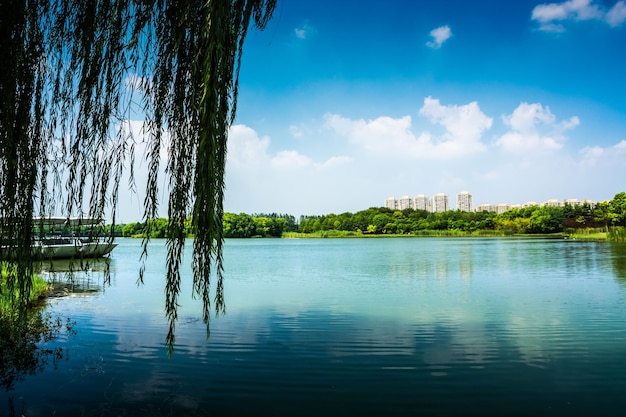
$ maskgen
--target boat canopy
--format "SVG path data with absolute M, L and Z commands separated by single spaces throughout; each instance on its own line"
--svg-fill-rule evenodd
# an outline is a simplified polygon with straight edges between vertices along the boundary
M 69 227 L 86 226 L 92 226 L 102 224 L 103 222 L 102 218 L 82 217 L 34 217 L 33 220 L 35 225 L 52 226 L 65 226 Z

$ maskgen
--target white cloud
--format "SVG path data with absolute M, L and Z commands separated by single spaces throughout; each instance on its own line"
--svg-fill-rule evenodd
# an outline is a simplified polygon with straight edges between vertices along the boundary
M 313 161 L 308 157 L 301 154 L 294 150 L 279 151 L 271 161 L 271 165 L 280 169 L 284 169 L 301 168 L 313 165 Z
M 547 106 L 543 107 L 540 103 L 521 103 L 511 114 L 502 118 L 505 125 L 510 127 L 510 131 L 501 136 L 496 142 L 496 145 L 509 152 L 530 151 L 545 151 L 561 149 L 566 139 L 564 132 L 577 126 L 580 122 L 578 117 L 574 116 L 567 120 L 557 123 L 555 117 Z
M 314 161 L 310 158 L 294 150 L 279 151 L 271 160 L 271 167 L 281 170 L 297 170 L 311 167 L 317 169 L 324 169 L 342 165 L 352 162 L 351 158 L 343 156 L 337 157 L 332 157 L 325 161 L 320 163 Z
M 325 125 L 340 135 L 346 137 L 353 143 L 359 144 L 369 151 L 384 154 L 395 154 L 397 150 L 405 150 L 411 147 L 415 142 L 415 138 L 413 134 L 410 130 L 411 124 L 411 117 L 407 116 L 397 119 L 383 116 L 376 119 L 367 121 L 363 119 L 357 120 L 352 120 L 336 114 L 327 114 L 325 117 Z
M 589 146 L 584 148 L 580 150 L 580 154 L 582 158 L 581 165 L 586 166 L 592 166 L 596 164 L 598 160 L 604 155 L 605 149 L 599 146 Z
M 303 136 L 303 132 L 302 131 L 298 126 L 292 125 L 289 128 L 289 132 L 291 133 L 292 137 L 296 138 L 300 138 Z
M 620 25 L 626 21 L 626 4 L 623 0 L 619 0 L 614 6 L 606 15 L 606 21 L 610 26 L 615 27 Z
M 302 28 L 297 28 L 294 30 L 297 38 L 301 39 L 305 39 L 306 37 L 306 30 Z
M 299 39 L 300 39 L 304 40 L 309 38 L 317 32 L 316 28 L 308 23 L 309 22 L 306 22 L 294 29 L 295 36 Z
M 346 156 L 333 156 L 323 160 L 317 160 L 295 149 L 284 149 L 274 152 L 270 149 L 277 146 L 266 136 L 260 136 L 253 128 L 243 125 L 233 125 L 230 130 L 225 182 L 226 186 L 224 205 L 226 211 L 251 213 L 258 212 L 282 212 L 296 215 L 317 213 L 322 215 L 326 210 L 320 208 L 328 205 L 328 198 L 340 201 L 350 183 L 354 180 L 347 174 L 353 159 Z M 322 193 L 325 198 L 319 198 Z
M 592 146 L 585 147 L 579 151 L 582 158 L 580 164 L 584 166 L 592 167 L 598 165 L 599 161 L 607 162 L 607 159 L 620 159 L 626 158 L 626 140 L 623 140 L 613 146 L 608 147 Z
M 232 125 L 229 131 L 228 142 L 227 162 L 232 165 L 234 169 L 259 165 L 268 159 L 267 151 L 269 146 L 270 141 L 268 137 L 260 138 L 255 130 L 244 125 Z
M 503 116 L 504 123 L 513 129 L 522 133 L 531 133 L 535 131 L 537 123 L 541 122 L 545 124 L 551 124 L 555 122 L 555 117 L 551 112 L 548 107 L 544 108 L 541 104 L 537 103 L 531 104 L 525 103 L 521 103 L 510 116 Z
M 230 170 L 237 172 L 251 172 L 261 170 L 274 169 L 283 171 L 286 170 L 296 170 L 310 167 L 317 169 L 335 166 L 350 162 L 350 158 L 341 156 L 334 156 L 323 162 L 317 162 L 307 156 L 302 154 L 295 150 L 283 150 L 279 151 L 273 156 L 269 153 L 270 139 L 268 136 L 260 137 L 254 129 L 244 125 L 233 125 L 229 132 L 227 160 Z
M 124 79 L 124 83 L 127 88 L 135 90 L 142 90 L 146 85 L 151 87 L 151 82 L 147 77 L 142 77 L 135 73 L 131 73 Z
M 127 146 L 123 172 L 120 183 L 118 204 L 116 212 L 116 222 L 123 222 L 139 221 L 143 216 L 144 211 L 143 204 L 148 178 L 152 175 L 149 171 L 149 164 L 146 159 L 149 152 L 149 135 L 146 131 L 143 120 L 124 120 L 115 128 L 131 139 L 126 142 Z M 156 177 L 158 189 L 159 209 L 158 215 L 165 216 L 167 209 L 167 197 L 169 189 L 166 172 L 166 166 L 169 158 L 170 136 L 168 131 L 163 131 L 159 151 L 160 164 Z M 133 182 L 131 183 L 130 178 L 131 160 L 133 164 Z
M 481 140 L 483 132 L 491 127 L 492 119 L 483 114 L 476 102 L 460 106 L 452 105 L 446 106 L 441 104 L 438 100 L 427 96 L 419 113 L 432 123 L 442 125 L 446 132 L 439 137 L 429 132 L 422 132 L 417 135 L 412 131 L 412 119 L 409 115 L 398 119 L 382 116 L 372 120 L 353 120 L 334 114 L 326 115 L 326 126 L 352 142 L 375 154 L 393 157 L 416 159 L 427 159 L 431 158 L 442 159 L 457 158 L 483 151 L 485 147 Z
M 540 30 L 551 32 L 561 32 L 565 30 L 562 22 L 570 20 L 577 21 L 594 20 L 603 21 L 613 27 L 618 26 L 626 20 L 626 5 L 624 0 L 618 1 L 608 12 L 605 7 L 595 3 L 595 0 L 570 0 L 559 3 L 542 4 L 535 7 L 532 12 L 531 19 L 538 22 Z
M 295 215 L 352 212 L 379 205 L 390 195 L 432 194 L 442 191 L 451 196 L 465 188 L 472 193 L 476 203 L 544 201 L 550 198 L 587 198 L 598 201 L 609 197 L 622 187 L 623 180 L 618 174 L 626 164 L 626 139 L 607 145 L 598 138 L 576 147 L 576 137 L 568 138 L 581 121 L 575 116 L 562 118 L 543 103 L 523 103 L 504 112 L 502 117 L 495 120 L 483 113 L 478 103 L 444 104 L 432 97 L 425 97 L 416 116 L 359 118 L 351 118 L 338 114 L 328 114 L 321 120 L 312 118 L 310 124 L 295 122 L 306 140 L 294 140 L 286 129 L 276 129 L 285 137 L 270 138 L 248 126 L 236 125 L 231 128 L 226 175 L 225 210 L 235 212 L 287 212 Z M 331 149 L 342 149 L 341 156 L 323 155 Z
M 460 106 L 454 105 L 442 106 L 439 100 L 428 97 L 424 99 L 424 104 L 419 113 L 424 116 L 430 119 L 431 123 L 436 123 L 444 126 L 447 132 L 444 136 L 445 141 L 460 142 L 467 144 L 478 145 L 482 148 L 481 139 L 483 131 L 491 128 L 493 120 L 485 115 L 480 109 L 476 101 Z
M 325 168 L 329 168 L 339 166 L 346 165 L 352 162 L 354 160 L 350 157 L 344 156 L 336 156 L 330 158 L 320 165 L 320 167 Z
M 430 33 L 430 35 L 433 39 L 425 44 L 432 49 L 439 49 L 445 41 L 446 41 L 453 35 L 449 26 L 445 25 L 434 29 Z

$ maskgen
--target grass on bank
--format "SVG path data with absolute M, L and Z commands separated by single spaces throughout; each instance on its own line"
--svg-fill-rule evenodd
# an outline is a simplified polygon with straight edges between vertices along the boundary
M 0 390 L 11 391 L 18 382 L 23 380 L 29 375 L 33 375 L 43 370 L 50 359 L 57 360 L 63 358 L 63 347 L 46 347 L 45 344 L 56 338 L 63 332 L 69 335 L 74 334 L 73 328 L 74 324 L 68 318 L 64 324 L 60 317 L 53 318 L 50 314 L 39 308 L 33 308 L 40 296 L 48 291 L 48 285 L 40 275 L 33 275 L 28 307 L 25 311 L 17 307 L 12 303 L 19 298 L 19 289 L 11 291 L 7 288 L 7 275 L 15 272 L 15 264 L 3 263 L 0 267 Z
M 19 298 L 19 288 L 14 288 L 12 293 L 8 288 L 6 280 L 8 274 L 15 271 L 10 270 L 16 266 L 9 263 L 3 263 L 0 267 L 0 315 L 8 314 L 14 310 L 12 301 Z M 29 304 L 35 303 L 41 295 L 45 294 L 48 290 L 48 284 L 40 275 L 33 275 L 31 289 L 29 299 Z
M 571 233 L 567 234 L 568 239 L 581 240 L 585 240 L 604 241 L 608 240 L 607 232 L 599 232 L 594 232 Z
M 464 231 L 456 229 L 444 230 L 422 230 L 404 234 L 386 234 L 364 233 L 360 231 L 351 231 L 329 230 L 308 233 L 294 232 L 284 232 L 282 238 L 382 238 L 405 237 L 518 237 L 541 238 L 557 238 L 576 240 L 584 240 L 626 242 L 626 228 L 622 227 L 611 227 L 607 230 L 603 228 L 567 229 L 562 232 L 550 234 L 516 234 L 509 231 L 499 230 L 488 230 Z
M 406 237 L 480 237 L 507 236 L 507 234 L 501 231 L 489 230 L 479 230 L 471 232 L 462 231 L 457 229 L 449 230 L 422 230 L 410 233 L 402 234 L 389 234 L 385 233 L 381 234 L 369 233 L 365 233 L 358 231 L 327 230 L 308 233 L 294 232 L 284 232 L 282 238 L 383 238 Z

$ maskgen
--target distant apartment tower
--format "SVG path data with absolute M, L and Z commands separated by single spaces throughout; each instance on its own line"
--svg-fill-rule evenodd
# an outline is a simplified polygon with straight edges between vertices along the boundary
M 457 210 L 470 212 L 473 208 L 472 201 L 472 196 L 469 192 L 465 191 L 461 192 L 457 195 Z
M 389 209 L 394 210 L 396 209 L 396 201 L 395 197 L 390 197 L 385 200 L 384 207 Z
M 410 197 L 408 196 L 402 196 L 401 198 L 397 200 L 396 209 L 401 210 L 412 208 L 412 202 Z
M 505 203 L 499 203 L 494 206 L 494 211 L 498 214 L 504 213 L 505 212 L 511 208 L 509 204 Z
M 579 206 L 583 205 L 583 202 L 579 200 L 574 198 L 572 198 L 565 200 L 564 204 L 568 204 L 572 206 Z
M 543 206 L 558 207 L 562 207 L 563 205 L 564 204 L 557 199 L 550 199 L 543 203 Z
M 436 212 L 444 212 L 449 210 L 449 206 L 448 197 L 446 194 L 442 193 L 438 193 L 434 195 L 433 200 L 433 211 Z
M 432 212 L 433 207 L 432 205 L 432 201 L 428 196 L 421 194 L 416 196 L 413 199 L 413 206 L 414 210 L 424 210 L 430 212 Z
M 595 208 L 596 204 L 595 202 L 591 200 L 586 199 L 581 201 L 581 204 L 584 205 L 586 204 L 593 208 L 594 206 Z
M 483 211 L 488 212 L 495 211 L 494 207 L 490 204 L 486 203 L 483 203 L 476 207 L 475 211 L 477 212 L 481 212 Z

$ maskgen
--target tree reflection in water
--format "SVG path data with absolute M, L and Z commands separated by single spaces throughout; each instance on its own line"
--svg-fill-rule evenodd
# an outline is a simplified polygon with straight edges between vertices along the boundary
M 29 309 L 27 312 L 21 312 L 17 309 L 13 311 L 0 311 L 0 389 L 7 391 L 13 390 L 16 383 L 23 381 L 26 377 L 43 371 L 51 361 L 56 368 L 57 361 L 63 358 L 66 353 L 61 347 L 47 348 L 46 344 L 59 336 L 74 334 L 74 324 L 69 318 L 64 321 L 59 317 L 53 317 L 40 306 Z M 94 292 L 102 290 L 110 280 L 109 259 L 100 259 L 81 260 L 49 261 L 42 262 L 38 269 L 50 286 L 49 296 L 61 296 L 76 293 Z M 9 408 L 13 413 L 14 409 L 10 399 Z
M 615 277 L 619 280 L 620 284 L 626 286 L 626 243 L 618 242 L 614 242 L 616 243 L 611 243 L 612 261 Z
M 39 274 L 49 283 L 53 290 L 48 296 L 61 296 L 65 293 L 79 293 L 104 291 L 105 287 L 110 284 L 111 276 L 111 260 L 108 258 L 86 258 L 82 259 L 58 260 L 46 260 L 41 262 L 38 266 Z
M 69 319 L 64 322 L 60 317 L 55 318 L 39 309 L 35 309 L 22 316 L 19 312 L 11 313 L 3 313 L 0 317 L 0 389 L 7 391 L 12 390 L 15 384 L 29 375 L 34 375 L 43 370 L 50 361 L 54 363 L 63 357 L 63 349 L 59 347 L 52 349 L 48 349 L 41 346 L 57 337 L 62 333 L 73 334 L 73 324 Z

